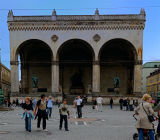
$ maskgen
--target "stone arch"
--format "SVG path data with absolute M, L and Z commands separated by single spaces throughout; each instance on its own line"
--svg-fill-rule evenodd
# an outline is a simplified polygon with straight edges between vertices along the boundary
M 93 57 L 93 60 L 95 60 L 95 52 L 93 48 L 90 43 L 89 44 L 86 40 L 77 38 L 72 38 L 74 39 L 69 39 L 63 42 L 58 49 L 57 52 L 56 56 L 56 60 L 59 60 L 59 54 L 61 50 L 62 50 L 64 46 L 70 42 L 75 41 L 79 41 L 83 43 L 87 46 L 87 50 L 88 48 L 91 52 Z
M 21 79 L 21 88 L 22 86 L 21 92 L 24 93 L 42 92 L 47 92 L 51 93 L 51 87 L 52 87 L 51 83 L 51 79 L 52 71 L 51 73 L 52 67 L 53 53 L 49 45 L 43 41 L 38 39 L 31 39 L 25 41 L 19 45 L 15 53 L 15 60 L 18 61 L 18 55 L 20 55 L 20 61 Z M 33 90 L 34 86 L 33 85 L 33 77 L 37 77 L 38 79 L 38 87 L 36 87 L 36 91 Z
M 56 57 L 59 62 L 60 80 L 60 87 L 62 87 L 62 92 L 66 93 L 75 94 L 73 93 L 82 94 L 88 93 L 87 92 L 88 85 L 90 85 L 92 84 L 92 63 L 95 59 L 95 54 L 93 49 L 90 44 L 85 41 L 81 39 L 72 39 L 65 41 L 60 47 L 57 52 L 57 56 Z M 77 80 L 75 79 L 79 78 L 82 80 Z M 82 82 L 77 82 L 80 81 Z M 64 77 L 65 75 L 65 79 Z
M 51 45 L 48 45 L 45 41 L 38 39 L 29 39 L 27 40 L 26 40 L 19 44 L 17 48 L 16 49 L 14 59 L 16 62 L 18 59 L 18 55 L 19 53 L 21 48 L 26 45 L 30 43 L 35 41 L 43 43 L 45 46 L 46 47 L 50 50 L 52 58 L 53 61 L 53 52 L 50 46 Z
M 108 41 L 102 46 L 99 52 L 98 58 L 99 58 L 101 68 L 100 72 L 101 74 L 100 78 L 101 84 L 101 92 L 108 94 L 110 94 L 114 92 L 114 79 L 117 75 L 120 79 L 120 94 L 129 94 L 133 93 L 134 83 L 134 66 L 137 61 L 138 57 L 138 55 L 136 49 L 132 43 L 127 40 L 119 38 L 115 38 Z
M 134 45 L 129 41 L 125 39 L 121 38 L 113 38 L 115 39 L 111 39 L 103 44 L 99 51 L 98 56 L 99 61 L 100 59 L 100 58 L 103 48 L 114 41 L 122 41 L 124 43 L 128 44 L 128 47 L 131 47 L 128 49 L 131 49 L 134 55 L 134 60 L 137 60 L 138 58 L 137 50 L 136 49 Z

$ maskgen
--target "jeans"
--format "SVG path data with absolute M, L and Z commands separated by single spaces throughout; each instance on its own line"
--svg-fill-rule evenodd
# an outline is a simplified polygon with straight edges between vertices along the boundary
M 61 115 L 60 113 L 60 124 L 59 128 L 62 129 L 63 119 L 65 123 L 65 126 L 64 124 L 65 130 L 68 130 L 68 120 L 67 115 Z
M 121 102 L 120 104 L 120 110 L 124 109 L 123 108 L 123 104 Z
M 111 110 L 113 106 L 112 105 L 111 103 L 110 106 Z
M 46 110 L 42 111 L 39 111 L 38 115 L 37 128 L 40 128 L 41 119 L 43 119 L 43 129 L 46 129 L 46 116 L 47 118 L 46 114 Z
M 25 120 L 25 127 L 26 131 L 31 131 L 31 115 L 30 117 L 26 117 Z
M 100 111 L 102 111 L 102 103 L 97 103 L 97 109 Z
M 143 140 L 143 129 L 140 129 L 139 132 L 139 140 Z M 149 130 L 149 132 L 150 140 L 154 140 L 154 134 L 152 130 Z
M 78 118 L 82 118 L 82 108 L 79 104 L 77 107 Z
M 157 134 L 159 134 L 160 136 L 160 118 L 159 121 L 157 128 Z
M 52 108 L 47 108 L 48 116 L 51 117 L 52 113 Z
M 130 110 L 129 109 L 129 105 L 126 106 L 126 111 Z

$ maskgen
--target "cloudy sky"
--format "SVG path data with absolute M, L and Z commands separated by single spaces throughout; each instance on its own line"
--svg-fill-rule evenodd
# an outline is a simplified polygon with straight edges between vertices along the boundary
M 160 60 L 160 15 L 159 17 L 160 11 L 160 0 L 5 0 L 1 0 L 0 3 L 0 43 L 2 62 L 4 64 L 9 68 L 10 68 L 10 55 L 9 38 L 9 34 L 7 24 L 7 17 L 8 11 L 9 9 L 13 9 L 14 15 L 51 15 L 52 11 L 52 9 L 56 9 L 57 13 L 58 14 L 62 15 L 83 14 L 85 15 L 90 14 L 94 14 L 95 8 L 99 8 L 100 14 L 137 14 L 139 13 L 141 8 L 145 8 L 146 14 L 146 26 L 144 32 L 144 38 L 143 42 L 144 42 L 143 50 L 144 48 L 143 57 L 144 62 L 151 61 L 155 61 Z

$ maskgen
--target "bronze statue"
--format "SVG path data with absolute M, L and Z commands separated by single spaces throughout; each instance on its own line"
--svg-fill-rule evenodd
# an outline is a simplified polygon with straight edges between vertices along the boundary
M 36 75 L 33 75 L 32 79 L 33 85 L 32 84 L 33 88 L 38 88 L 38 79 Z
M 120 80 L 118 76 L 116 75 L 114 78 L 114 88 L 119 88 Z

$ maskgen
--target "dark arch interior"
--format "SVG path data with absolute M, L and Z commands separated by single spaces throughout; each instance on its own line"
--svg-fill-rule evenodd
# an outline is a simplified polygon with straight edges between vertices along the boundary
M 94 54 L 92 49 L 90 45 L 84 41 L 79 39 L 74 39 L 66 42 L 61 46 L 58 52 L 59 56 L 60 70 L 60 85 L 62 88 L 62 92 L 66 93 L 77 94 L 83 94 L 87 92 L 88 85 L 91 84 L 92 80 L 92 62 L 94 58 Z
M 80 64 L 81 62 L 85 63 L 89 63 L 92 62 L 93 58 L 93 51 L 92 51 L 90 46 L 86 42 L 81 40 L 75 39 L 76 40 L 72 40 L 68 41 L 62 45 L 62 46 L 59 52 L 59 59 L 60 63 L 75 63 Z
M 106 43 L 102 48 L 100 52 L 100 58 L 101 64 L 116 64 L 114 63 L 121 64 L 127 65 L 133 63 L 134 63 L 135 59 L 136 59 L 135 56 L 136 56 L 135 53 L 134 46 L 127 41 L 120 39 L 115 39 L 113 40 L 112 40 Z
M 38 85 L 37 92 L 51 92 L 51 64 L 53 55 L 51 50 L 49 46 L 44 42 L 40 40 L 37 40 L 34 39 L 26 41 L 25 42 L 21 44 L 16 54 L 20 56 L 20 60 L 21 80 L 21 92 L 24 93 L 33 93 L 33 77 L 35 77 L 35 75 L 38 79 Z
M 130 94 L 133 92 L 134 66 L 135 61 L 137 56 L 136 53 L 136 51 L 133 45 L 129 42 L 125 40 L 121 39 L 114 39 L 112 40 L 111 40 L 102 46 L 99 56 L 101 68 L 101 92 L 110 94 L 110 91 L 112 95 L 113 94 L 114 88 L 114 79 L 117 75 L 120 79 L 120 94 Z
M 31 40 L 24 42 L 20 47 L 19 52 L 21 57 L 22 56 L 24 57 L 20 59 L 22 60 L 21 61 L 26 63 L 29 64 L 37 64 L 35 65 L 42 64 L 46 64 L 44 65 L 50 64 L 50 63 L 52 59 L 52 53 L 48 45 L 42 41 L 38 40 Z

